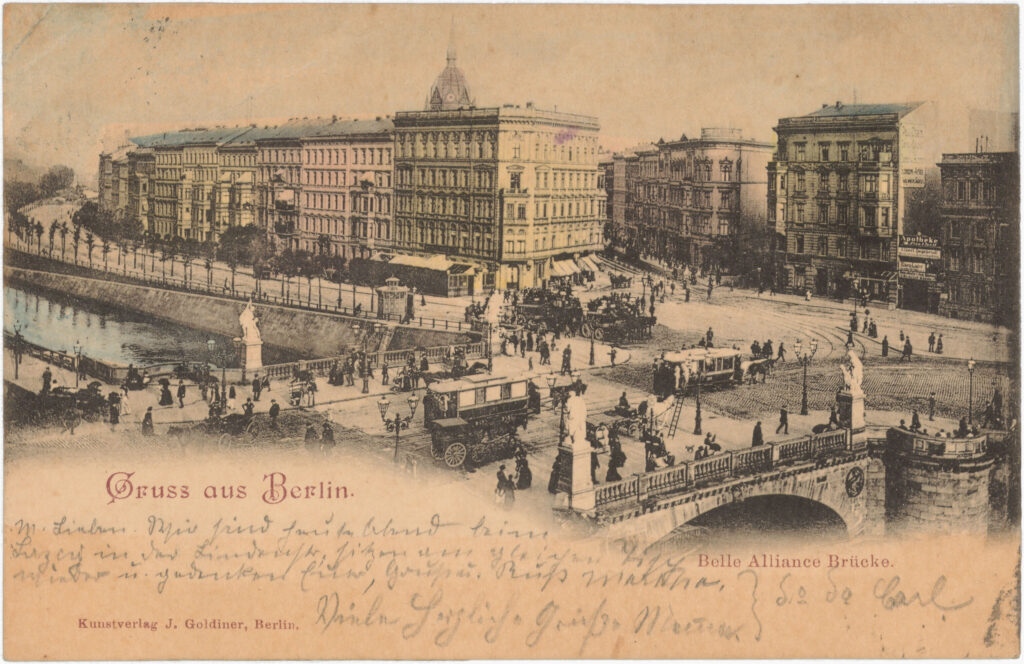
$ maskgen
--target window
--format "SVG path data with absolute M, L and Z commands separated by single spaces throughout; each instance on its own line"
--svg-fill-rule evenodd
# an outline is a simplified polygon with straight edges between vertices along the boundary
M 956 182 L 956 200 L 966 200 L 966 182 L 961 180 Z
M 839 161 L 849 161 L 849 143 L 838 143 L 839 157 Z
M 804 236 L 800 235 L 796 237 L 796 253 L 804 253 Z
M 849 205 L 843 205 L 837 206 L 837 222 L 844 225 L 848 223 L 849 219 Z
M 725 210 L 731 209 L 731 192 L 727 191 L 721 191 L 720 194 L 720 201 L 719 208 Z
M 972 181 L 968 183 L 969 197 L 971 201 L 977 201 L 980 197 L 981 183 L 976 181 Z
M 526 219 L 526 204 L 519 204 L 517 211 L 517 219 L 523 220 Z
M 861 187 L 864 193 L 877 193 L 878 187 L 878 175 L 863 175 L 862 180 Z
M 819 145 L 820 161 L 825 162 L 830 161 L 830 143 L 821 143 Z
M 796 207 L 796 223 L 803 224 L 805 220 L 805 209 L 803 204 L 798 204 Z
M 889 196 L 890 192 L 890 174 L 882 174 L 880 178 L 880 194 L 884 197 Z
M 959 271 L 960 267 L 959 250 L 955 249 L 951 249 L 947 254 L 947 266 L 950 271 Z
M 876 208 L 872 207 L 861 207 L 861 226 L 869 228 L 874 228 L 876 225 Z
M 728 182 L 732 180 L 732 164 L 729 160 L 725 160 L 720 163 L 721 177 L 722 181 Z
M 887 208 L 883 208 L 881 211 L 881 227 L 888 227 L 890 218 L 890 210 Z
M 806 181 L 804 172 L 797 172 L 797 180 L 796 184 L 795 191 L 801 192 L 805 191 Z
M 829 174 L 826 172 L 822 172 L 818 174 L 818 189 L 825 192 L 829 191 Z
M 519 144 L 513 146 L 513 154 L 512 158 L 516 160 L 520 160 L 521 149 Z
M 521 190 L 521 173 L 516 172 L 510 174 L 510 188 L 513 192 L 517 192 Z
M 837 187 L 838 191 L 844 192 L 848 191 L 848 183 L 849 179 L 848 174 L 840 173 L 837 179 Z
M 819 205 L 819 222 L 823 224 L 827 224 L 829 220 L 829 204 L 825 203 Z
M 806 143 L 795 143 L 795 150 L 796 154 L 795 156 L 795 160 L 800 162 L 805 161 L 806 157 Z

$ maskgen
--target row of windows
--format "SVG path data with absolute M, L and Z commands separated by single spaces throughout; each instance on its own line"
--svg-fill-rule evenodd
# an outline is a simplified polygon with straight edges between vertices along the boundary
M 251 153 L 243 154 L 227 154 L 221 153 L 221 165 L 229 167 L 254 167 L 256 163 L 256 155 Z
M 489 159 L 494 157 L 496 142 L 494 132 L 404 132 L 397 135 L 398 156 L 406 158 L 461 158 Z M 596 138 L 567 132 L 536 134 L 532 140 L 511 138 L 511 159 L 516 160 L 526 159 L 578 163 L 590 163 L 596 156 L 596 147 L 590 144 L 595 142 Z
M 994 184 L 979 180 L 944 180 L 943 183 L 945 199 L 950 202 L 958 201 L 987 202 L 992 202 L 998 199 L 998 187 Z
M 559 249 L 593 245 L 601 241 L 601 232 L 592 231 L 587 233 L 550 234 L 550 249 Z M 523 239 L 508 239 L 505 243 L 505 254 L 525 254 L 527 250 L 527 241 Z M 533 251 L 547 251 L 549 235 L 533 239 Z
M 304 160 L 306 164 L 323 165 L 340 165 L 348 163 L 348 148 L 306 148 L 304 152 Z M 352 164 L 385 165 L 390 165 L 392 161 L 392 149 L 387 147 L 355 148 L 351 148 Z M 279 153 L 290 153 L 291 151 L 267 150 L 271 161 L 279 161 L 278 157 Z
M 360 212 L 390 214 L 391 210 L 390 196 L 378 194 L 374 195 L 352 194 L 352 210 Z M 305 208 L 342 211 L 346 209 L 346 196 L 342 194 L 325 194 L 313 192 L 304 192 L 303 203 Z
M 851 161 L 851 155 L 856 155 L 859 161 L 880 162 L 887 162 L 892 160 L 893 145 L 892 141 L 877 141 L 873 140 L 857 142 L 845 141 L 836 142 L 834 148 L 832 142 L 818 142 L 815 151 L 808 150 L 808 144 L 804 142 L 793 143 L 793 148 L 790 152 L 790 160 L 799 162 L 807 161 L 808 153 L 821 162 L 836 161 L 846 162 Z
M 736 200 L 737 192 L 730 190 L 691 189 L 687 188 L 669 187 L 662 185 L 643 185 L 637 184 L 633 194 L 642 201 L 651 201 L 666 202 L 672 205 L 705 209 L 712 209 L 713 192 L 717 191 L 718 209 L 730 210 L 736 207 Z
M 839 225 L 845 225 L 851 222 L 851 205 L 843 203 L 834 205 L 827 203 L 822 203 L 815 206 L 808 206 L 801 202 L 788 206 L 787 222 L 798 224 L 816 223 L 825 224 L 833 222 Z M 858 206 L 858 225 L 865 228 L 874 228 L 889 229 L 893 211 L 888 207 Z M 769 220 L 774 221 L 774 208 L 769 208 Z
M 390 239 L 390 223 L 386 221 L 375 221 L 371 222 L 353 219 L 347 222 L 343 218 L 302 215 L 299 220 L 299 230 L 309 233 L 339 237 Z
M 641 167 L 641 171 L 646 178 L 663 178 L 667 177 L 674 180 L 692 180 L 708 182 L 712 181 L 712 173 L 714 169 L 714 161 L 709 158 L 700 158 L 670 159 L 666 161 L 665 156 L 660 154 L 657 161 L 644 162 Z M 718 161 L 718 169 L 719 180 L 725 182 L 733 182 L 734 162 L 727 158 Z M 666 163 L 669 167 L 666 175 Z
M 396 240 L 403 244 L 438 245 L 447 246 L 465 251 L 484 252 L 490 254 L 493 250 L 493 238 L 490 231 L 482 231 L 475 226 L 471 233 L 465 225 L 458 226 L 443 224 L 404 222 L 399 221 L 396 225 Z
M 794 235 L 788 249 L 792 253 L 839 257 L 844 259 L 849 254 L 853 257 L 868 260 L 889 260 L 889 244 L 885 242 L 855 242 L 843 237 L 815 236 Z
M 991 273 L 992 260 L 989 253 L 982 250 L 963 250 L 958 247 L 947 247 L 944 252 L 946 265 L 946 270 L 953 272 Z

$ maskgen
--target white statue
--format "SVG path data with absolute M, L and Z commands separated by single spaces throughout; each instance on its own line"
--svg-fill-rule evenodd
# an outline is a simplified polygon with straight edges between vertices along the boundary
M 841 369 L 843 373 L 844 383 L 844 390 L 854 395 L 863 395 L 861 384 L 863 376 L 863 367 L 861 361 L 851 349 L 848 353 L 848 362 L 842 364 Z
M 566 409 L 565 428 L 568 445 L 573 449 L 589 447 L 589 443 L 586 438 L 587 430 L 587 406 L 582 396 L 573 391 L 566 401 Z
M 239 316 L 239 322 L 242 328 L 242 339 L 244 344 L 249 345 L 255 345 L 262 344 L 261 336 L 258 325 L 259 321 L 255 313 L 252 301 L 250 299 Z

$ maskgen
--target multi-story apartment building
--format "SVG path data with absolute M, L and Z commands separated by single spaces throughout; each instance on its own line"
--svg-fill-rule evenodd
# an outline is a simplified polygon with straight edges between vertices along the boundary
M 447 65 L 432 87 L 425 111 L 399 112 L 395 117 L 395 251 L 422 256 L 442 255 L 475 267 L 474 288 L 523 288 L 541 285 L 553 276 L 567 276 L 579 269 L 573 259 L 603 247 L 604 193 L 598 190 L 598 124 L 596 118 L 535 108 L 532 104 L 494 108 L 473 108 L 463 73 L 456 67 L 454 51 L 449 48 Z
M 150 228 L 150 214 L 152 199 L 151 185 L 155 170 L 155 160 L 152 150 L 139 148 L 128 152 L 127 157 L 129 166 L 128 171 L 128 201 L 124 214 L 129 218 L 137 220 L 141 223 L 143 229 Z
M 367 121 L 360 120 L 344 121 L 332 120 L 312 129 L 302 137 L 300 214 L 297 241 L 300 248 L 316 253 L 325 252 L 350 258 L 369 258 L 374 252 L 390 246 L 392 230 L 393 125 L 389 118 Z
M 252 129 L 224 142 L 217 150 L 217 181 L 213 192 L 214 204 L 214 231 L 216 238 L 229 227 L 238 226 L 249 226 L 255 223 L 256 208 L 255 203 L 255 190 L 257 150 L 255 140 L 258 130 Z
M 1019 175 L 1019 156 L 1016 152 L 944 154 L 939 165 L 942 183 L 941 239 L 944 281 L 948 293 L 939 301 L 939 312 L 949 317 L 1014 324 L 1018 303 L 1020 199 Z
M 748 255 L 751 244 L 759 243 L 765 232 L 766 205 L 761 199 L 767 194 L 765 169 L 772 145 L 743 137 L 739 129 L 702 129 L 700 138 L 681 137 L 678 141 L 663 141 L 616 156 L 614 171 L 623 175 L 622 184 L 614 180 L 612 221 L 623 228 L 629 246 L 634 250 L 666 260 L 709 268 L 742 269 L 738 257 Z
M 257 147 L 257 223 L 277 240 L 277 246 L 342 256 L 367 258 L 376 250 L 388 246 L 391 238 L 393 125 L 389 119 L 341 121 L 336 118 L 294 120 L 280 126 L 260 130 L 255 140 Z
M 775 128 L 778 137 L 777 152 L 768 166 L 768 223 L 775 226 L 776 286 L 783 289 L 844 297 L 857 292 L 895 304 L 899 301 L 899 273 L 898 242 L 902 234 L 908 190 L 925 187 L 924 143 L 930 116 L 927 104 L 918 103 L 845 105 L 837 101 L 805 116 L 781 118 Z
M 130 139 L 137 147 L 130 153 L 139 164 L 133 176 L 139 187 L 133 196 L 140 201 L 138 210 L 134 210 L 148 230 L 162 237 L 175 236 L 202 241 L 215 240 L 230 224 L 230 218 L 220 203 L 222 183 L 221 168 L 224 159 L 220 151 L 225 144 L 249 131 L 248 126 L 234 128 L 200 129 L 168 132 Z M 119 203 L 114 209 L 125 209 L 133 195 L 129 194 L 124 204 Z M 147 198 L 148 214 L 142 215 L 142 198 Z M 105 187 L 101 171 L 101 190 Z M 126 181 L 132 180 L 132 175 L 127 175 Z M 144 183 L 148 191 L 141 191 Z

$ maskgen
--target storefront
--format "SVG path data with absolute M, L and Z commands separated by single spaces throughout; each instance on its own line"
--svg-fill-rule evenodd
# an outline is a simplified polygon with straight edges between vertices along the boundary
M 899 306 L 902 308 L 931 313 L 937 313 L 939 308 L 940 285 L 937 278 L 941 268 L 941 252 L 937 239 L 920 235 L 901 237 L 899 247 L 899 272 L 900 294 Z

